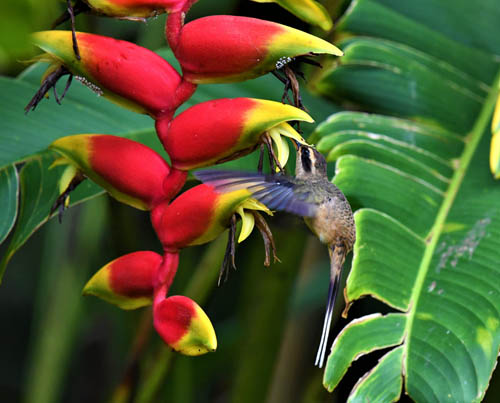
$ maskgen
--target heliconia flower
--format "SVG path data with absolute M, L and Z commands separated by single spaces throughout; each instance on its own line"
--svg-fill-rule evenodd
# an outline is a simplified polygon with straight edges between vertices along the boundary
M 149 210 L 160 203 L 169 200 L 178 193 L 184 184 L 187 173 L 170 167 L 160 155 L 148 147 L 138 142 L 116 136 L 97 134 L 80 134 L 61 138 L 53 142 L 49 147 L 62 155 L 88 177 L 102 187 L 113 197 L 122 202 L 142 210 Z
M 265 142 L 264 135 L 275 144 L 281 165 L 285 166 L 288 155 L 288 144 L 281 136 L 292 138 L 301 144 L 306 142 L 286 121 L 300 121 L 313 122 L 312 118 L 305 112 L 295 107 L 277 102 L 250 98 L 226 98 L 200 103 L 189 108 L 174 118 L 171 122 L 167 131 L 158 131 L 159 137 L 171 159 L 172 167 L 184 170 L 208 166 L 238 157 L 255 149 L 260 143 Z
M 304 21 L 320 27 L 324 30 L 327 31 L 331 29 L 333 25 L 332 19 L 325 8 L 319 3 L 313 0 L 252 0 L 253 2 L 266 3 L 274 2 Z
M 257 77 L 272 71 L 290 61 L 295 57 L 320 54 L 343 55 L 342 51 L 327 41 L 293 28 L 283 25 L 263 20 L 245 17 L 219 15 L 206 17 L 194 20 L 183 26 L 178 12 L 169 16 L 167 27 L 167 34 L 170 45 L 182 68 L 184 79 L 194 83 L 216 83 L 241 81 Z
M 62 67 L 80 81 L 97 93 L 122 106 L 137 112 L 149 114 L 157 119 L 161 119 L 172 116 L 176 108 L 190 97 L 196 88 L 193 84 L 186 82 L 168 62 L 152 51 L 129 42 L 98 35 L 76 32 L 81 60 L 77 59 L 74 52 L 71 31 L 41 31 L 33 34 L 34 43 L 46 53 L 39 58 L 52 64 L 47 73 L 52 73 L 57 69 Z M 37 106 L 30 103 L 27 108 Z
M 215 332 L 210 320 L 206 314 L 198 304 L 189 298 L 184 296 L 173 296 L 163 299 L 153 306 L 154 327 L 166 344 L 179 353 L 190 356 L 196 356 L 215 351 L 217 347 L 217 341 Z
M 146 306 L 151 305 L 153 301 L 154 285 L 158 270 L 162 262 L 162 256 L 154 252 L 146 251 L 141 251 L 128 254 L 118 258 L 107 264 L 94 274 L 94 276 L 88 281 L 83 290 L 83 295 L 94 295 L 123 309 L 134 309 Z
M 492 131 L 492 138 L 490 148 L 490 168 L 493 175 L 495 179 L 500 179 L 500 96 L 497 101 L 492 121 L 491 129 Z
M 84 0 L 92 10 L 98 13 L 113 17 L 124 19 L 141 19 L 156 16 L 163 13 L 184 11 L 197 0 Z
M 251 192 L 245 189 L 224 193 L 216 192 L 212 186 L 204 185 L 198 185 L 181 194 L 169 204 L 163 204 L 154 209 L 151 214 L 153 225 L 165 251 L 174 252 L 187 246 L 204 244 L 215 239 L 230 226 L 231 217 L 236 213 L 240 215 L 243 221 L 244 230 L 240 235 L 239 242 L 243 241 L 250 233 L 253 226 L 253 219 L 247 213 L 258 210 L 263 211 L 271 215 L 271 211 L 262 204 L 250 198 Z

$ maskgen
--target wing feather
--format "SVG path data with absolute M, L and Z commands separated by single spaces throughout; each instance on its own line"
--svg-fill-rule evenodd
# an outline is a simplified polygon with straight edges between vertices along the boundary
M 248 189 L 254 198 L 273 210 L 287 211 L 300 216 L 314 216 L 316 213 L 316 205 L 308 201 L 308 192 L 296 192 L 297 188 L 303 185 L 297 183 L 295 179 L 287 176 L 279 174 L 275 175 L 234 171 L 208 170 L 194 172 L 194 176 L 206 184 L 213 186 L 218 191 L 224 193 L 242 189 Z

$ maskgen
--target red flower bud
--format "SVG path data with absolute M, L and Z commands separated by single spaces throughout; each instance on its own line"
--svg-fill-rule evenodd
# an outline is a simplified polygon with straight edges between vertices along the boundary
M 201 18 L 190 22 L 181 28 L 182 23 L 180 13 L 176 13 L 169 17 L 167 28 L 169 32 L 168 38 L 172 49 L 182 68 L 184 78 L 189 81 L 195 83 L 235 82 L 257 77 L 276 69 L 278 62 L 303 55 L 322 54 L 342 55 L 342 51 L 325 40 L 287 26 L 267 21 L 252 18 L 220 15 Z
M 250 198 L 251 192 L 245 189 L 224 193 L 216 192 L 212 186 L 204 185 L 198 185 L 181 194 L 168 205 L 164 204 L 160 205 L 153 210 L 151 214 L 153 226 L 163 246 L 166 251 L 173 252 L 188 246 L 202 244 L 213 240 L 228 228 L 233 214 L 238 213 L 244 220 L 246 216 L 244 213 L 244 209 L 259 210 L 272 214 L 266 207 Z M 240 238 L 240 242 L 250 233 L 246 230 L 245 236 Z
M 161 202 L 169 200 L 178 193 L 184 184 L 187 173 L 172 169 L 158 153 L 143 144 L 128 139 L 110 135 L 88 134 L 81 134 L 61 138 L 52 143 L 50 147 L 65 157 L 74 165 L 87 176 L 110 193 L 111 196 L 124 203 L 143 210 L 149 210 Z
M 162 257 L 157 253 L 146 251 L 141 251 L 128 254 L 118 258 L 107 264 L 103 267 L 88 281 L 83 290 L 83 295 L 94 295 L 123 309 L 134 309 L 145 306 L 150 305 L 153 300 L 154 286 L 159 268 L 162 262 Z
M 98 35 L 76 32 L 81 61 L 76 58 L 73 48 L 71 31 L 43 31 L 33 34 L 35 44 L 47 53 L 40 59 L 49 61 L 57 66 L 63 66 L 72 74 L 99 94 L 120 105 L 140 113 L 145 113 L 157 118 L 171 117 L 175 109 L 189 98 L 195 90 L 195 86 L 183 80 L 174 68 L 166 61 L 154 52 L 129 42 Z
M 215 351 L 217 347 L 217 342 L 215 332 L 211 323 L 208 317 L 198 304 L 192 300 L 184 296 L 172 296 L 155 303 L 153 311 L 155 329 L 165 342 L 168 345 L 176 351 L 185 355 L 195 356 Z
M 304 142 L 301 136 L 286 122 L 293 120 L 312 122 L 312 118 L 305 112 L 292 106 L 272 101 L 247 98 L 239 98 L 231 99 L 227 98 L 204 102 L 190 107 L 172 120 L 166 133 L 158 131 L 159 136 L 170 158 L 173 167 L 185 170 L 213 165 L 219 161 L 231 159 L 252 150 L 262 141 L 262 137 L 267 133 L 278 145 L 278 152 L 283 143 L 280 138 L 281 135 L 294 138 L 297 142 Z M 280 161 L 284 167 L 286 160 Z

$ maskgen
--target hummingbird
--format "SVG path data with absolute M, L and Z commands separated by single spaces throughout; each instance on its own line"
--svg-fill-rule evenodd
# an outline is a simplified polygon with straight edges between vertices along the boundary
M 351 207 L 346 198 L 339 188 L 329 181 L 327 175 L 327 164 L 323 155 L 312 147 L 305 145 L 297 145 L 297 152 L 295 177 L 291 177 L 281 173 L 276 174 L 248 173 L 236 171 L 205 170 L 196 172 L 195 176 L 206 184 L 214 186 L 216 190 L 225 192 L 245 188 L 252 192 L 252 197 L 265 205 L 272 210 L 286 211 L 303 217 L 306 224 L 322 243 L 327 244 L 330 260 L 330 277 L 329 288 L 321 338 L 315 361 L 315 365 L 321 368 L 324 362 L 332 318 L 332 315 L 341 277 L 343 264 L 346 256 L 352 249 L 356 238 L 355 224 Z

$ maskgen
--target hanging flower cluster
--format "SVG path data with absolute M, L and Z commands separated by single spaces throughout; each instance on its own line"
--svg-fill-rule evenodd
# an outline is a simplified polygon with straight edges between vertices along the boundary
M 266 206 L 251 198 L 251 193 L 245 189 L 222 193 L 208 185 L 200 184 L 178 195 L 185 183 L 188 170 L 228 161 L 267 147 L 277 170 L 286 164 L 288 157 L 288 137 L 299 143 L 305 142 L 289 122 L 312 122 L 312 118 L 300 108 L 277 102 L 249 98 L 217 99 L 195 105 L 173 118 L 176 111 L 194 92 L 198 84 L 243 81 L 275 70 L 295 58 L 319 54 L 341 55 L 341 51 L 326 41 L 289 27 L 257 19 L 231 16 L 215 16 L 198 19 L 184 25 L 184 17 L 194 0 L 88 0 L 86 7 L 94 11 L 115 17 L 137 19 L 168 11 L 166 38 L 182 68 L 182 75 L 157 54 L 131 43 L 93 34 L 68 31 L 46 31 L 33 34 L 33 42 L 45 52 L 39 59 L 50 63 L 39 90 L 25 110 L 34 109 L 51 88 L 58 103 L 65 96 L 56 94 L 55 84 L 63 75 L 68 77 L 65 93 L 73 77 L 109 100 L 133 111 L 147 114 L 155 120 L 156 132 L 171 161 L 171 166 L 155 151 L 137 142 L 116 136 L 101 134 L 79 134 L 58 139 L 49 147 L 62 156 L 56 163 L 69 165 L 63 183 L 71 188 L 85 177 L 93 180 L 119 201 L 150 213 L 152 225 L 163 247 L 163 254 L 147 251 L 134 252 L 118 258 L 102 267 L 86 284 L 83 293 L 97 296 L 124 309 L 134 309 L 152 304 L 155 329 L 168 346 L 185 355 L 199 355 L 216 349 L 217 341 L 211 321 L 195 301 L 183 296 L 167 296 L 179 264 L 179 251 L 183 248 L 210 242 L 229 228 L 230 234 L 224 265 L 234 264 L 234 238 L 237 218 L 243 220 L 238 242 L 242 242 L 256 225 L 264 238 L 267 265 L 275 248 L 272 236 L 261 214 L 273 214 Z M 68 191 L 64 191 L 56 203 L 65 205 Z

